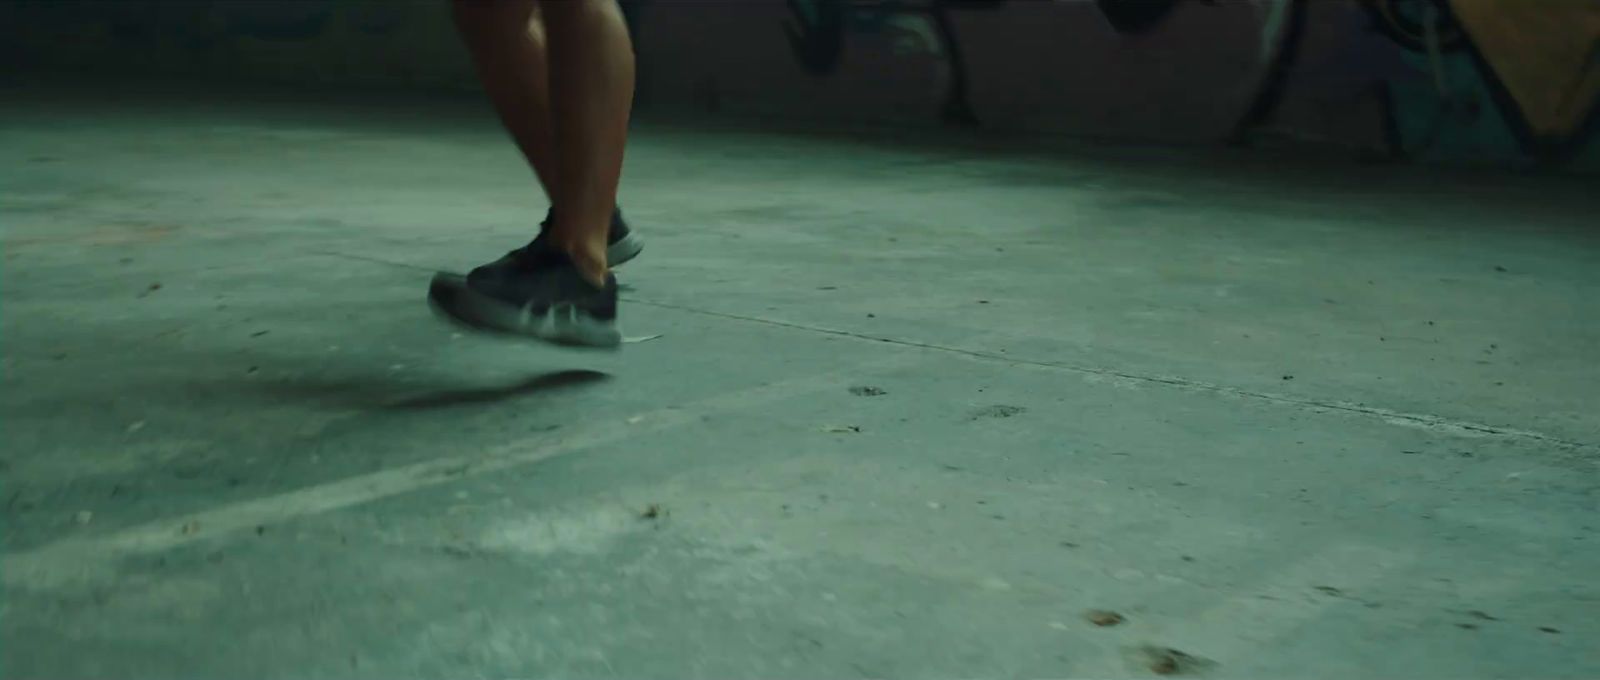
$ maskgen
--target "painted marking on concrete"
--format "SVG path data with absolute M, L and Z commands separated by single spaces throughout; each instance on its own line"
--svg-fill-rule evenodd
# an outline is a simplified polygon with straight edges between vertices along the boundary
M 1568 440 L 1535 431 L 1456 420 L 1429 414 L 1410 413 L 1347 402 L 1297 397 L 1238 388 L 1180 377 L 1140 374 L 1104 368 L 1025 358 L 963 347 L 891 338 L 746 315 L 712 311 L 679 305 L 631 298 L 631 303 L 719 318 L 744 321 L 816 333 L 962 355 L 978 359 L 1003 362 L 1010 365 L 1069 372 L 1212 393 L 1315 410 L 1336 411 L 1377 418 L 1394 425 L 1424 429 L 1445 435 L 1467 437 L 1501 437 L 1531 440 L 1568 448 L 1595 449 L 1600 445 Z M 1000 334 L 989 336 L 1000 340 Z
M 902 369 L 936 356 L 925 353 L 904 353 L 838 370 L 727 393 L 677 407 L 669 407 L 588 426 L 550 444 L 546 438 L 517 439 L 473 456 L 451 456 L 336 481 L 278 495 L 249 500 L 140 524 L 106 535 L 64 540 L 7 556 L 0 563 L 0 582 L 9 587 L 53 587 L 110 577 L 118 558 L 153 553 L 266 525 L 340 509 L 514 467 L 529 465 L 570 453 L 616 443 L 696 423 L 706 415 L 748 410 L 775 401 L 830 390 L 843 391 L 866 376 Z
M 1423 429 L 1451 436 L 1474 437 L 1502 437 L 1535 441 L 1569 448 L 1593 449 L 1600 445 L 1569 440 L 1535 431 L 1456 420 L 1429 414 L 1410 413 L 1346 402 L 1296 397 L 1238 388 L 1179 377 L 1139 374 L 1105 368 L 1023 358 L 956 346 L 892 338 L 749 315 L 722 312 L 625 296 L 630 303 L 730 320 L 741 321 L 860 340 L 956 354 L 1014 365 L 1070 372 L 1213 393 L 1315 410 L 1337 411 L 1381 419 L 1393 425 Z M 313 251 L 319 254 L 415 270 L 428 270 L 428 268 L 408 263 L 330 251 Z M 985 336 L 1001 340 L 1000 333 Z

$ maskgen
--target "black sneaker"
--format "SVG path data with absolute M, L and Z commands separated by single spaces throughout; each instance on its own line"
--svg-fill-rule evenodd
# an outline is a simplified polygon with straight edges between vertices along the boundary
M 613 215 L 608 234 L 607 261 L 607 267 L 616 268 L 636 258 L 642 251 L 644 247 L 643 239 L 631 230 L 627 225 L 622 215 L 619 207 Z M 541 237 L 550 219 L 548 214 L 546 220 L 541 225 Z M 539 240 L 536 236 L 535 241 Z
M 498 278 L 507 273 L 513 272 L 534 255 L 549 250 L 545 235 L 552 216 L 548 212 L 545 221 L 541 223 L 540 233 L 530 243 L 508 253 L 499 259 L 474 269 L 471 274 Z M 609 267 L 615 268 L 637 257 L 643 249 L 643 240 L 627 226 L 619 208 L 613 215 L 608 235 L 607 259 Z
M 512 263 L 485 274 L 483 266 L 466 276 L 444 273 L 434 276 L 428 298 L 434 310 L 450 319 L 477 330 L 520 335 L 566 346 L 614 349 L 621 345 L 621 335 L 616 326 L 618 290 L 615 278 L 608 274 L 604 287 L 595 286 L 581 275 L 569 257 L 558 251 L 546 249 L 526 254 Z

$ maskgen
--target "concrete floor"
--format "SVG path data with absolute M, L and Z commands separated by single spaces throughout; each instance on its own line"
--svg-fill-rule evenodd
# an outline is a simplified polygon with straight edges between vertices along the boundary
M 624 273 L 626 333 L 641 339 L 617 355 L 576 353 L 462 334 L 432 318 L 422 300 L 430 269 L 468 267 L 518 244 L 544 209 L 528 175 L 480 103 L 8 93 L 0 121 L 4 380 L 4 676 L 17 678 L 772 677 L 1148 677 L 1161 665 L 1146 647 L 1178 649 L 1177 671 L 1223 677 L 1595 678 L 1600 672 L 1600 239 L 1592 181 L 1288 162 L 1273 157 L 881 135 L 869 144 L 841 134 L 778 134 L 643 121 L 631 152 L 624 205 L 650 246 Z M 1121 626 L 1088 622 L 1094 609 L 1120 613 Z

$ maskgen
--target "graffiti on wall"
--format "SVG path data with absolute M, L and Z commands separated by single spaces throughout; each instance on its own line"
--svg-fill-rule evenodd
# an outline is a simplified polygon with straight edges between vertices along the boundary
M 1521 155 L 1559 161 L 1582 150 L 1593 134 L 1596 103 L 1600 95 L 1600 2 L 1528 3 L 1523 0 L 1351 0 L 1334 9 L 1361 18 L 1361 23 L 1326 21 L 1308 24 L 1309 0 L 1255 3 L 1260 10 L 1250 28 L 1259 43 L 1258 82 L 1253 100 L 1240 111 L 1225 141 L 1247 144 L 1256 129 L 1273 124 L 1310 41 L 1328 45 L 1330 36 L 1308 39 L 1307 32 L 1357 26 L 1367 34 L 1347 37 L 1368 47 L 1383 46 L 1394 52 L 1388 62 L 1363 75 L 1373 82 L 1360 91 L 1378 102 L 1369 112 L 1382 118 L 1370 124 L 1382 131 L 1383 152 L 1396 157 L 1427 157 L 1464 140 L 1479 139 L 1476 151 L 1484 151 L 1482 140 L 1504 135 Z M 971 126 L 983 123 L 982 105 L 974 102 L 967 54 L 995 46 L 963 38 L 954 17 L 965 12 L 993 12 L 1011 9 L 1008 0 L 785 0 L 788 13 L 780 26 L 798 64 L 811 77 L 827 77 L 839 71 L 853 40 L 901 32 L 928 46 L 927 53 L 941 61 L 945 76 L 938 117 L 948 124 Z M 1217 0 L 1092 0 L 1099 23 L 1083 22 L 1084 31 L 1107 30 L 1128 39 L 1144 39 L 1155 49 L 1170 39 L 1168 20 L 1185 5 L 1218 7 Z M 1063 9 L 1087 18 L 1088 1 Z M 1556 52 L 1565 46 L 1565 60 L 1549 58 L 1553 42 Z M 1321 2 L 1316 9 L 1327 16 L 1331 2 Z M 1040 78 L 1051 77 L 1047 70 L 1034 64 Z M 1461 6 L 1469 7 L 1467 20 L 1457 16 Z M 1537 73 L 1517 65 L 1539 63 Z M 1515 22 L 1531 27 L 1519 34 Z M 1532 34 L 1540 40 L 1512 37 Z
M 1595 115 L 1600 101 L 1600 0 L 883 0 L 741 0 L 735 3 L 623 0 L 640 55 L 641 102 L 749 113 L 905 120 L 915 118 L 952 125 L 1171 141 L 1249 143 L 1282 136 L 1334 143 L 1399 158 L 1573 161 L 1600 164 Z M 176 2 L 161 0 L 9 0 L 4 11 L 29 31 L 8 33 L 0 52 L 12 59 L 79 67 L 114 67 L 328 82 L 353 81 L 453 87 L 471 83 L 471 72 L 450 28 L 445 4 L 316 0 Z
M 899 30 L 923 37 L 931 52 L 944 60 L 948 82 L 939 115 L 947 123 L 965 126 L 975 125 L 979 122 L 971 104 L 968 83 L 969 73 L 963 57 L 963 45 L 957 36 L 951 17 L 952 12 L 1001 10 L 1011 0 L 896 0 L 865 2 L 846 0 L 785 0 L 791 16 L 782 26 L 799 64 L 810 74 L 824 76 L 838 69 L 849 35 L 877 35 L 889 30 Z M 1182 2 L 1213 4 L 1218 0 L 1095 0 L 1097 7 L 1112 28 L 1122 34 L 1144 34 L 1156 28 Z
M 799 64 L 811 75 L 825 76 L 835 72 L 844 53 L 848 34 L 881 34 L 888 30 L 899 30 L 921 37 L 929 52 L 944 58 L 947 77 L 947 88 L 940 114 L 946 122 L 961 125 L 975 125 L 977 121 L 969 102 L 966 67 L 962 58 L 960 42 L 955 37 L 948 15 L 952 3 L 947 0 L 929 0 L 925 2 L 893 2 L 859 5 L 843 0 L 786 0 L 792 17 L 782 26 Z M 982 4 L 997 5 L 1005 0 L 996 0 Z
M 938 117 L 947 124 L 970 126 L 985 122 L 973 100 L 972 82 L 975 77 L 967 60 L 968 51 L 984 56 L 1013 46 L 995 44 L 996 37 L 963 35 L 958 25 L 970 14 L 1017 16 L 1038 9 L 1043 3 L 1000 0 L 785 0 L 788 13 L 781 25 L 796 62 L 811 77 L 828 77 L 839 71 L 854 42 L 881 40 L 887 34 L 898 43 L 924 45 L 922 56 L 939 61 L 943 75 Z M 1213 7 L 1223 4 L 1220 40 L 1229 40 L 1235 53 L 1239 37 L 1258 47 L 1239 56 L 1253 62 L 1250 73 L 1239 73 L 1240 89 L 1229 97 L 1240 102 L 1230 122 L 1236 136 L 1267 113 L 1276 94 L 1274 81 L 1286 47 L 1303 24 L 1296 9 L 1302 5 L 1291 0 L 1249 0 L 1220 3 L 1216 0 L 1082 0 L 1064 11 L 1086 32 L 1108 33 L 1129 41 L 1151 41 L 1159 50 L 1163 42 L 1173 42 L 1171 34 L 1190 34 L 1177 41 L 1192 40 L 1196 23 L 1173 21 L 1191 6 Z M 1043 60 L 1024 66 L 1041 78 L 1051 78 L 1048 49 L 1038 51 Z M 1071 34 L 1056 34 L 1054 40 L 1074 40 Z M 1095 58 L 1089 53 L 1067 58 Z
M 1398 153 L 1426 152 L 1456 129 L 1477 125 L 1502 128 L 1524 155 L 1547 161 L 1565 161 L 1582 152 L 1594 135 L 1595 117 L 1600 105 L 1600 2 L 1528 3 L 1521 0 L 1360 0 L 1373 29 L 1392 40 L 1428 78 L 1433 101 L 1414 105 L 1431 110 L 1428 122 L 1410 139 L 1395 139 Z M 1403 116 L 1390 101 L 1389 117 Z

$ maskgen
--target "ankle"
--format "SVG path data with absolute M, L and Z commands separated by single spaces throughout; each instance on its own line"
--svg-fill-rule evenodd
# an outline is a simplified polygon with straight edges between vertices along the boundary
M 602 255 L 599 259 L 581 258 L 575 256 L 573 260 L 579 273 L 587 280 L 599 288 L 605 288 L 609 272 Z
M 581 244 L 557 244 L 568 256 L 580 274 L 591 283 L 603 287 L 607 278 L 609 271 L 604 243 L 597 247 L 592 244 L 583 243 Z
M 603 286 L 608 272 L 607 244 L 608 229 L 604 227 L 597 229 L 579 229 L 572 223 L 563 221 L 561 216 L 553 215 L 551 227 L 548 232 L 554 246 L 567 254 L 579 271 L 592 283 Z

